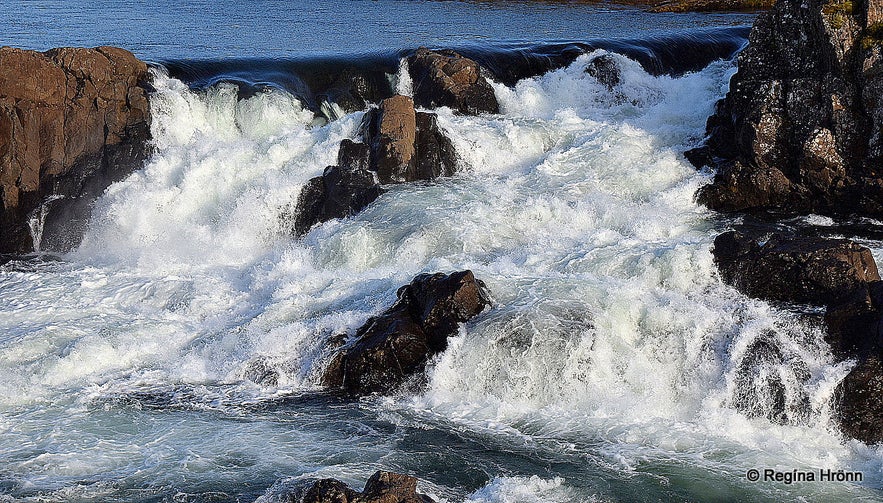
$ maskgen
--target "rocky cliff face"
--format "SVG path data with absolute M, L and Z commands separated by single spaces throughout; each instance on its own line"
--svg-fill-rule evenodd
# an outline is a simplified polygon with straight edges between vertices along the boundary
M 76 244 L 76 232 L 65 232 L 70 223 L 84 222 L 90 202 L 110 184 L 140 166 L 145 153 L 144 146 L 149 136 L 149 114 L 146 90 L 147 66 L 125 50 L 109 47 L 92 49 L 70 48 L 55 49 L 42 53 L 5 47 L 0 49 L 0 253 L 18 253 L 32 251 L 34 238 L 27 220 L 48 198 L 55 201 L 44 209 L 55 247 L 64 249 Z
M 883 131 L 883 15 L 883 1 L 811 0 L 780 0 L 772 10 L 759 16 L 752 30 L 747 48 L 739 55 L 739 69 L 730 82 L 730 90 L 707 123 L 708 143 L 701 149 L 687 154 L 696 164 L 709 164 L 718 170 L 714 180 L 697 194 L 700 203 L 724 212 L 763 209 L 792 213 L 807 213 L 883 215 Z

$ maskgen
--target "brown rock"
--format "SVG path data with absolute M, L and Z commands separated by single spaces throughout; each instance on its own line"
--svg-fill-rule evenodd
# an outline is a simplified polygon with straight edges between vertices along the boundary
M 421 46 L 407 61 L 413 84 L 414 101 L 419 107 L 430 108 L 447 106 L 462 114 L 475 115 L 485 112 L 492 113 L 499 113 L 499 106 L 491 86 L 481 74 L 481 69 L 476 62 L 451 50 L 433 51 Z
M 456 333 L 458 324 L 467 321 L 482 311 L 488 303 L 483 283 L 475 278 L 470 270 L 450 274 L 418 275 L 410 284 L 399 289 L 397 302 L 380 315 L 372 318 L 356 332 L 354 340 L 337 352 L 324 372 L 322 381 L 325 386 L 354 394 L 389 393 L 400 387 L 409 379 L 422 373 L 429 359 L 434 355 L 446 349 L 448 338 Z
M 343 218 L 356 213 L 376 199 L 383 191 L 381 184 L 403 183 L 421 180 L 433 180 L 441 176 L 450 176 L 457 171 L 457 156 L 452 144 L 439 127 L 434 114 L 415 111 L 411 98 L 397 95 L 383 101 L 379 108 L 370 110 L 366 115 L 362 129 L 365 144 L 346 139 L 341 142 L 338 157 L 338 165 L 327 167 L 322 176 L 309 180 L 299 195 L 294 218 L 294 235 L 304 235 L 314 224 L 336 218 Z
M 372 165 L 382 183 L 400 183 L 413 180 L 415 169 L 416 114 L 413 100 L 407 96 L 396 95 L 381 102 L 376 116 L 370 129 L 370 143 L 374 154 Z
M 27 216 L 48 196 L 63 196 L 69 199 L 96 196 L 97 186 L 89 179 L 95 177 L 109 179 L 119 176 L 119 166 L 107 166 L 107 158 L 115 156 L 118 163 L 129 159 L 119 159 L 118 152 L 132 152 L 131 164 L 139 166 L 144 154 L 143 149 L 132 149 L 129 144 L 143 145 L 147 141 L 149 115 L 147 98 L 143 84 L 147 77 L 147 66 L 125 50 L 108 47 L 89 49 L 62 48 L 41 53 L 5 47 L 0 49 L 0 251 L 9 253 L 30 251 L 32 241 L 27 223 Z
M 433 499 L 416 491 L 418 480 L 411 476 L 384 471 L 377 471 L 367 482 L 364 489 L 361 493 L 355 491 L 336 479 L 321 479 L 308 488 L 303 498 L 289 497 L 290 502 L 300 501 L 300 503 L 434 503 Z
M 408 97 L 397 95 L 382 102 L 380 106 L 366 114 L 362 130 L 363 137 L 370 146 L 370 169 L 376 171 L 381 182 L 385 184 L 411 182 L 421 180 L 432 180 L 441 176 L 452 176 L 457 170 L 457 156 L 452 144 L 438 125 L 435 114 L 415 111 L 413 101 Z

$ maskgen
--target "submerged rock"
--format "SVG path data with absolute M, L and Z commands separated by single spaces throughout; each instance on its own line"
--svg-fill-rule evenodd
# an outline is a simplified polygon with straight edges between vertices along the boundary
M 734 231 L 720 234 L 715 240 L 713 254 L 723 280 L 747 295 L 767 300 L 826 305 L 844 297 L 874 281 L 880 280 L 876 264 L 869 249 L 847 240 L 836 240 L 817 238 L 772 236 L 764 243 Z
M 871 444 L 883 443 L 883 378 L 883 364 L 879 355 L 874 355 L 860 362 L 844 379 L 835 390 L 836 412 L 836 419 L 842 432 L 852 438 Z
M 142 166 L 149 137 L 149 113 L 146 88 L 147 66 L 125 50 L 111 47 L 55 49 L 42 53 L 5 47 L 0 49 L 0 206 L 0 253 L 19 253 L 33 251 L 33 238 L 28 222 L 29 216 L 43 204 L 52 201 L 45 209 L 44 246 L 61 252 L 78 243 L 93 200 L 109 185 Z
M 457 170 L 457 157 L 453 145 L 438 126 L 435 114 L 416 111 L 411 98 L 398 95 L 382 101 L 379 107 L 371 110 L 366 114 L 362 128 L 363 144 L 346 139 L 341 142 L 338 154 L 338 165 L 327 167 L 322 176 L 309 180 L 300 193 L 295 211 L 294 228 L 295 235 L 303 235 L 315 224 L 335 218 L 342 218 L 355 214 L 376 199 L 383 191 L 381 184 L 393 184 L 435 179 L 442 176 L 452 176 Z
M 615 58 L 608 54 L 603 54 L 590 60 L 585 69 L 586 73 L 593 77 L 611 90 L 620 84 L 622 78 L 619 66 Z
M 433 499 L 426 495 L 417 492 L 417 478 L 406 475 L 384 471 L 378 471 L 370 477 L 361 493 L 350 488 L 342 482 L 331 478 L 318 480 L 306 489 L 302 496 L 298 495 L 289 495 L 288 501 L 292 503 L 435 503 Z
M 698 200 L 713 209 L 728 212 L 767 208 L 786 213 L 803 213 L 883 215 L 883 183 L 881 179 L 883 160 L 883 99 L 883 47 L 876 30 L 882 0 L 864 2 L 809 0 L 780 0 L 772 10 L 759 16 L 750 34 L 749 45 L 739 56 L 739 71 L 731 78 L 729 94 L 719 102 L 707 125 L 708 141 L 703 153 L 688 156 L 718 169 L 714 181 L 699 191 Z
M 806 419 L 810 409 L 810 399 L 803 386 L 811 377 L 809 370 L 803 361 L 789 357 L 783 351 L 772 333 L 764 333 L 748 346 L 738 364 L 734 377 L 734 395 L 732 401 L 734 407 L 748 417 L 763 417 L 776 424 L 796 424 Z M 787 393 L 786 382 L 793 383 L 791 393 Z
M 857 359 L 860 363 L 839 385 L 836 392 L 837 410 L 836 418 L 843 432 L 850 437 L 869 443 L 883 443 L 883 394 L 883 367 L 879 361 L 883 350 L 883 288 L 874 259 L 869 250 L 850 241 L 815 238 L 786 238 L 775 234 L 764 243 L 731 230 L 717 237 L 713 252 L 723 280 L 750 296 L 769 300 L 805 303 L 826 306 L 825 322 L 827 330 L 825 338 L 837 360 Z M 775 422 L 788 422 L 805 407 L 786 407 L 784 387 L 781 375 L 773 370 L 782 357 L 780 350 L 764 340 L 750 347 L 737 372 L 737 390 L 733 404 L 749 416 L 764 416 Z
M 413 93 L 415 104 L 423 108 L 449 107 L 462 114 L 475 115 L 482 113 L 499 113 L 499 106 L 492 88 L 486 79 L 481 74 L 481 69 L 478 63 L 451 50 L 431 51 L 423 46 L 407 59 L 409 73 L 413 82 Z
M 322 382 L 325 386 L 354 394 L 387 393 L 394 391 L 414 376 L 421 374 L 432 356 L 447 349 L 447 339 L 456 333 L 458 325 L 479 314 L 489 304 L 483 283 L 469 270 L 450 274 L 423 274 L 415 277 L 411 283 L 399 289 L 397 302 L 383 313 L 368 320 L 356 333 L 353 339 L 335 354 L 323 375 Z

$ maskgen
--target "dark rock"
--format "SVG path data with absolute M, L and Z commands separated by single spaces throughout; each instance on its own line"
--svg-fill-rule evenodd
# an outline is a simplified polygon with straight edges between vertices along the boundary
M 767 300 L 826 305 L 837 301 L 862 288 L 866 288 L 869 282 L 880 280 L 876 265 L 870 250 L 847 240 L 835 240 L 805 237 L 785 237 L 774 235 L 761 245 L 756 239 L 731 231 L 719 235 L 715 240 L 713 254 L 723 280 L 747 295 Z
M 328 166 L 322 176 L 310 179 L 302 190 L 298 198 L 294 222 L 294 233 L 299 236 L 307 233 L 314 224 L 337 218 L 343 218 L 353 215 L 372 202 L 383 192 L 372 171 L 336 166 Z
M 883 55 L 870 20 L 881 7 L 881 0 L 864 2 L 809 0 L 780 0 L 772 10 L 759 16 L 752 30 L 747 48 L 739 55 L 739 71 L 732 77 L 728 94 L 717 106 L 707 125 L 709 154 L 718 172 L 713 182 L 699 191 L 699 201 L 713 209 L 728 212 L 762 208 L 791 213 L 851 214 L 883 215 L 883 195 L 880 166 L 883 159 L 883 137 L 879 134 L 883 116 Z
M 387 393 L 396 390 L 409 379 L 422 373 L 431 357 L 447 348 L 447 338 L 456 333 L 458 324 L 467 321 L 482 311 L 488 303 L 483 283 L 475 278 L 470 270 L 449 274 L 420 274 L 409 284 L 399 289 L 397 302 L 383 313 L 371 319 L 357 331 L 353 341 L 337 351 L 324 373 L 322 381 L 325 386 L 354 394 Z
M 433 499 L 416 491 L 418 482 L 416 478 L 406 475 L 383 471 L 377 471 L 367 482 L 361 493 L 355 491 L 342 482 L 335 479 L 321 479 L 308 488 L 303 497 L 299 497 L 295 495 L 289 496 L 288 501 L 303 503 L 434 503 Z
M 842 432 L 849 437 L 859 440 L 868 444 L 878 444 L 883 442 L 883 408 L 883 364 L 879 355 L 874 355 L 860 362 L 844 379 L 838 386 L 835 392 L 836 408 L 836 419 Z
M 414 102 L 420 107 L 427 108 L 446 106 L 462 114 L 475 115 L 485 112 L 490 113 L 499 113 L 499 106 L 491 86 L 481 74 L 481 67 L 474 61 L 450 50 L 434 51 L 422 47 L 406 60 L 413 83 Z
M 344 483 L 338 480 L 329 478 L 317 481 L 309 488 L 304 496 L 300 501 L 303 503 L 348 503 L 355 502 L 360 493 L 350 488 Z M 297 501 L 293 497 L 290 501 Z
M 714 164 L 714 160 L 707 145 L 685 151 L 684 154 L 685 159 L 692 164 L 695 168 L 700 169 Z
M 805 383 L 812 377 L 804 361 L 787 357 L 780 348 L 772 333 L 765 333 L 752 342 L 739 362 L 734 377 L 734 387 L 733 406 L 748 417 L 763 417 L 776 424 L 797 424 L 806 419 L 811 409 L 808 394 L 799 386 L 794 387 L 789 395 L 784 382 Z
M 589 61 L 585 70 L 586 72 L 611 90 L 620 84 L 621 80 L 621 72 L 615 58 L 608 54 L 604 54 L 596 57 Z
M 343 167 L 356 170 L 361 170 L 366 171 L 370 170 L 370 148 L 367 144 L 354 141 L 350 139 L 345 139 L 341 141 L 339 148 L 337 165 Z
M 883 351 L 883 281 L 873 281 L 863 288 L 859 288 L 849 296 L 829 306 L 825 315 L 825 321 L 827 329 L 826 341 L 831 347 L 833 353 L 839 360 L 856 357 L 864 358 L 871 354 L 876 354 Z
M 431 180 L 441 177 L 446 177 L 454 175 L 458 169 L 457 154 L 450 140 L 443 132 L 438 125 L 436 115 L 432 113 L 416 112 L 416 159 L 415 180 Z
M 32 251 L 33 239 L 28 223 L 29 216 L 48 200 L 55 200 L 45 213 L 48 219 L 43 231 L 68 230 L 65 220 L 72 217 L 81 221 L 87 220 L 92 200 L 110 184 L 140 167 L 146 154 L 145 146 L 149 136 L 149 114 L 146 90 L 147 66 L 125 50 L 109 47 L 92 49 L 62 48 L 41 53 L 4 47 L 0 51 L 0 205 L 0 252 L 17 253 Z M 67 249 L 79 242 L 78 232 L 54 240 L 44 239 L 52 246 Z

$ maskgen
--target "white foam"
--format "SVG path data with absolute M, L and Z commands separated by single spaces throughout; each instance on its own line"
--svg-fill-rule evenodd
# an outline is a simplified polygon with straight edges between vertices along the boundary
M 830 396 L 849 366 L 834 365 L 817 332 L 790 314 L 744 297 L 719 281 L 709 250 L 715 235 L 713 216 L 692 199 L 707 177 L 688 166 L 679 152 L 703 136 L 704 123 L 732 68 L 722 62 L 679 78 L 650 76 L 629 60 L 613 55 L 622 72 L 622 82 L 610 90 L 583 71 L 593 54 L 581 57 L 571 66 L 508 88 L 494 85 L 504 113 L 471 118 L 440 109 L 439 120 L 465 164 L 465 172 L 436 184 L 395 186 L 358 215 L 316 226 L 300 241 L 290 233 L 292 210 L 303 183 L 335 162 L 340 139 L 355 136 L 361 112 L 320 126 L 293 96 L 274 90 L 237 102 L 235 88 L 223 85 L 199 93 L 162 74 L 154 75 L 153 130 L 157 151 L 143 170 L 112 186 L 96 206 L 95 216 L 81 247 L 60 263 L 37 266 L 35 270 L 0 268 L 0 408 L 61 415 L 107 397 L 182 386 L 213 404 L 216 387 L 258 397 L 314 388 L 328 352 L 323 343 L 334 334 L 349 333 L 394 301 L 396 289 L 420 272 L 472 269 L 493 293 L 494 308 L 470 323 L 435 362 L 426 394 L 381 405 L 380 414 L 416 416 L 424 424 L 483 432 L 504 439 L 552 439 L 567 457 L 566 445 L 598 451 L 603 461 L 627 477 L 645 460 L 672 460 L 705 470 L 732 473 L 764 463 L 863 469 L 872 483 L 883 479 L 880 450 L 842 441 L 831 426 Z M 789 405 L 807 398 L 806 418 L 786 426 L 742 415 L 733 405 L 738 367 L 748 347 L 760 337 L 773 337 L 786 361 L 769 369 L 783 375 Z M 500 477 L 470 497 L 475 501 L 567 501 L 575 489 L 559 478 Z M 121 453 L 130 471 L 167 470 L 173 461 L 151 461 L 147 455 Z M 255 362 L 279 374 L 277 385 L 246 381 Z M 94 459 L 68 463 L 71 470 L 106 470 L 101 453 L 91 450 Z M 158 426 L 155 435 L 203 445 L 198 431 L 189 430 L 180 438 Z M 68 462 L 48 455 L 38 471 L 50 478 Z M 807 370 L 806 382 L 794 378 L 796 365 Z M 21 440 L 0 437 L 0 451 Z M 218 426 L 221 445 L 228 426 Z

